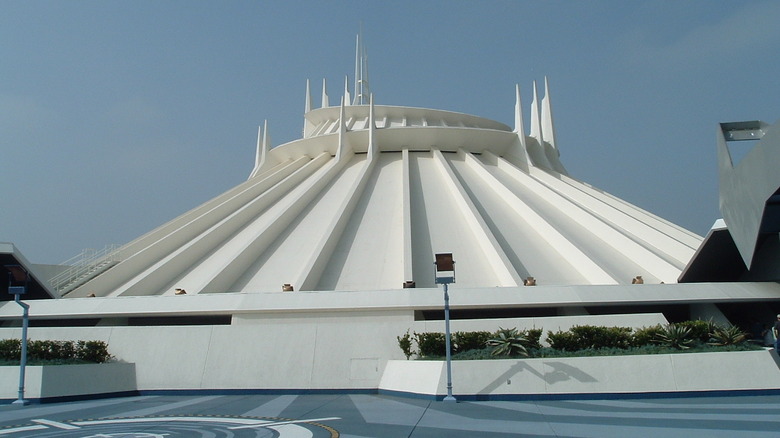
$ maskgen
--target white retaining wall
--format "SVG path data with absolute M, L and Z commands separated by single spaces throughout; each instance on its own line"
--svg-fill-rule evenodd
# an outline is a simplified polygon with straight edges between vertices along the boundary
M 108 343 L 110 354 L 122 361 L 136 363 L 138 390 L 196 389 L 377 389 L 387 361 L 405 359 L 396 338 L 406 332 L 444 331 L 443 321 L 413 321 L 412 311 L 376 311 L 240 314 L 234 316 L 232 325 L 196 326 L 109 326 L 54 328 L 30 328 L 29 338 L 40 340 L 101 340 Z M 660 313 L 628 316 L 612 316 L 607 319 L 585 316 L 489 320 L 457 320 L 452 322 L 452 331 L 496 330 L 500 327 L 566 329 L 572 325 L 602 322 L 624 326 L 652 325 L 664 321 Z M 0 328 L 0 339 L 20 337 L 20 328 Z
M 28 400 L 33 400 L 57 397 L 91 395 L 107 394 L 136 391 L 135 364 L 129 363 L 106 363 L 99 364 L 64 365 L 48 366 L 26 366 L 25 371 L 25 386 L 24 397 Z M 0 371 L 0 399 L 17 399 L 19 383 L 19 366 L 1 366 Z
M 452 362 L 453 395 L 513 395 L 664 392 L 780 389 L 780 362 L 771 350 L 744 352 L 694 353 L 624 356 L 457 361 Z M 426 395 L 446 395 L 446 368 L 443 361 L 403 361 L 393 360 L 388 363 L 379 386 L 380 390 Z

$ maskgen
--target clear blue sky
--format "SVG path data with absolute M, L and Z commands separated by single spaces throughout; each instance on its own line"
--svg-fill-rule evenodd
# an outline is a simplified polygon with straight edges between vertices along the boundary
M 703 235 L 718 216 L 715 132 L 717 122 L 759 119 L 772 123 L 780 119 L 780 1 L 363 1 L 359 2 L 233 1 L 34 1 L 0 1 L 0 241 L 11 241 L 34 263 L 59 263 L 85 249 L 127 242 L 245 180 L 253 166 L 257 126 L 268 118 L 273 145 L 295 140 L 301 133 L 306 79 L 312 79 L 316 103 L 322 78 L 327 78 L 332 103 L 341 95 L 345 75 L 354 75 L 354 39 L 362 20 L 369 59 L 371 86 L 378 104 L 417 106 L 460 111 L 513 124 L 514 84 L 520 84 L 528 112 L 532 81 L 549 77 L 561 158 L 573 176 Z

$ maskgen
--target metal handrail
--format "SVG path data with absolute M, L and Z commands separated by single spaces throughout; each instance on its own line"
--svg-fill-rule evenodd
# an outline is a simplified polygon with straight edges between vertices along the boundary
M 64 265 L 69 265 L 68 268 L 53 277 L 49 281 L 50 284 L 56 291 L 61 293 L 78 279 L 86 274 L 98 270 L 100 266 L 104 266 L 112 262 L 121 262 L 120 245 L 113 244 L 105 246 L 103 249 L 98 250 L 90 248 L 85 249 L 79 254 L 62 263 Z

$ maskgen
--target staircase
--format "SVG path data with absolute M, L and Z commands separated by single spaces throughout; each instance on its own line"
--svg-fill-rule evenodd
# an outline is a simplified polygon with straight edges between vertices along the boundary
M 119 245 L 108 245 L 101 250 L 91 249 L 85 249 L 81 253 L 61 264 L 69 266 L 66 270 L 58 274 L 49 280 L 51 286 L 55 290 L 62 296 L 63 296 L 115 265 L 121 261 L 119 247 Z

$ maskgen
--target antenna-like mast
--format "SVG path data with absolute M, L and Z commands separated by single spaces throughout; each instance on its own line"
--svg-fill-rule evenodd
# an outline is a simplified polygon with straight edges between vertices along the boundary
M 356 50 L 355 81 L 355 86 L 354 91 L 355 95 L 353 103 L 355 105 L 363 105 L 368 104 L 369 100 L 370 92 L 368 73 L 367 57 L 367 53 L 362 40 L 362 22 L 360 26 L 360 31 L 357 37 Z

